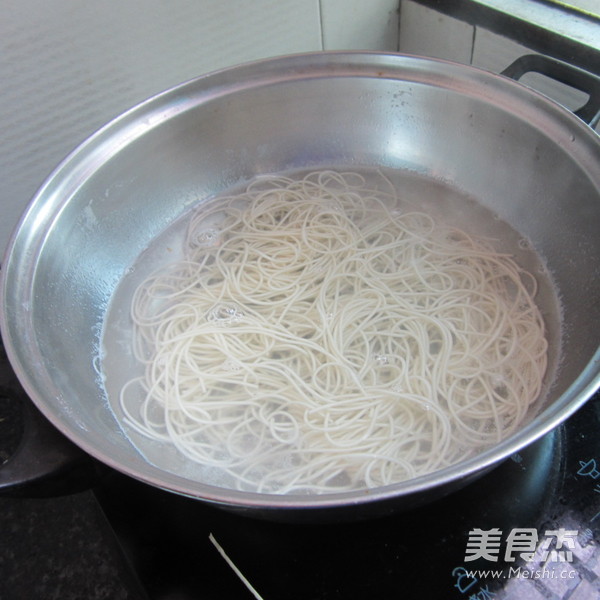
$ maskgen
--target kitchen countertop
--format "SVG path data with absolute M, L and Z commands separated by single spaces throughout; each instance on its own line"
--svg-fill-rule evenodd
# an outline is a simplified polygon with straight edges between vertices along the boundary
M 0 498 L 0 600 L 40 599 L 135 600 L 146 598 L 129 571 L 118 545 L 92 492 L 87 491 L 56 498 Z

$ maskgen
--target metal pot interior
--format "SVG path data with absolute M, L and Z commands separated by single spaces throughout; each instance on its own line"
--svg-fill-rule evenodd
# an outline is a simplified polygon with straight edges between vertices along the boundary
M 162 488 L 232 506 L 284 508 L 335 506 L 392 497 L 399 503 L 417 495 L 429 496 L 438 488 L 446 490 L 482 471 L 548 431 L 582 404 L 597 386 L 600 298 L 600 143 L 594 133 L 565 110 L 514 82 L 472 68 L 420 58 L 362 53 L 322 53 L 259 62 L 202 77 L 155 97 L 114 121 L 79 148 L 52 175 L 34 199 L 13 238 L 3 266 L 2 330 L 9 355 L 30 396 L 51 421 L 84 449 L 111 466 Z M 226 490 L 163 471 L 144 460 L 118 426 L 105 398 L 97 361 L 103 318 L 119 281 L 153 239 L 188 210 L 209 197 L 261 174 L 327 167 L 393 169 L 441 183 L 491 209 L 532 243 L 552 274 L 562 307 L 562 331 L 551 331 L 555 352 L 560 343 L 560 364 L 552 387 L 537 415 L 521 432 L 466 464 L 365 495 L 360 493 L 328 498 L 268 498 Z

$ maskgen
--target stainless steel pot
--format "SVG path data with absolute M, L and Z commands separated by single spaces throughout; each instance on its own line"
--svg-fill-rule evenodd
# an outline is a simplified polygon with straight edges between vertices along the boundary
M 558 425 L 586 401 L 599 386 L 600 290 L 600 139 L 588 126 L 563 108 L 514 81 L 466 66 L 414 57 L 368 53 L 317 53 L 262 61 L 203 76 L 148 100 L 106 126 L 65 160 L 35 196 L 12 237 L 2 268 L 1 324 L 4 341 L 13 367 L 30 397 L 56 427 L 93 457 L 133 477 L 168 490 L 260 516 L 294 519 L 383 513 L 434 498 L 465 484 Z M 559 291 L 564 313 L 562 359 L 555 384 L 538 415 L 513 436 L 472 460 L 417 479 L 369 491 L 310 497 L 264 495 L 238 492 L 193 481 L 152 466 L 130 444 L 109 410 L 95 366 L 99 333 L 107 306 L 121 277 L 155 236 L 197 202 L 261 173 L 334 166 L 380 166 L 409 170 L 443 181 L 488 206 L 530 240 L 548 263 Z

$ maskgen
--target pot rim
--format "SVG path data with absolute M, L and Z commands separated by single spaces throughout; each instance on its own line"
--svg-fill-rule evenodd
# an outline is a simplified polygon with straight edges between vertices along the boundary
M 218 504 L 243 508 L 278 509 L 334 508 L 368 503 L 421 493 L 465 479 L 479 472 L 484 472 L 549 432 L 577 411 L 600 387 L 600 346 L 584 370 L 559 399 L 510 437 L 470 459 L 417 478 L 368 490 L 318 495 L 283 495 L 242 492 L 200 483 L 154 468 L 157 476 L 141 475 L 134 467 L 120 462 L 104 450 L 89 442 L 84 431 L 67 422 L 43 398 L 48 389 L 42 385 L 41 374 L 32 374 L 31 363 L 42 365 L 41 356 L 36 355 L 35 331 L 28 315 L 22 315 L 28 329 L 17 331 L 15 313 L 22 309 L 11 284 L 13 279 L 32 276 L 44 239 L 27 233 L 30 222 L 51 222 L 59 214 L 61 203 L 67 201 L 56 192 L 67 186 L 76 186 L 107 158 L 154 126 L 203 102 L 251 87 L 298 79 L 320 77 L 348 77 L 391 78 L 452 89 L 502 107 L 530 124 L 555 136 L 556 142 L 566 146 L 577 156 L 579 164 L 595 182 L 600 194 L 600 139 L 591 128 L 567 110 L 541 94 L 511 79 L 474 67 L 445 60 L 393 53 L 354 51 L 322 51 L 268 58 L 221 69 L 196 77 L 149 98 L 112 120 L 85 141 L 59 164 L 32 199 L 11 236 L 0 272 L 0 326 L 7 354 L 18 378 L 32 401 L 55 427 L 90 455 L 118 471 L 162 489 Z M 17 348 L 17 339 L 24 336 L 33 346 L 27 356 Z

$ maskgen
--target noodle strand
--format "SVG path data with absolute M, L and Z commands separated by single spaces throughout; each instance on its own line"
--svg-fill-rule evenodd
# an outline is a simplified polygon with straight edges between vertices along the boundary
M 133 297 L 134 352 L 146 372 L 123 387 L 120 401 L 127 423 L 140 434 L 173 444 L 192 461 L 225 469 L 239 489 L 273 493 L 324 493 L 389 484 L 439 469 L 471 456 L 513 432 L 541 391 L 547 362 L 544 323 L 535 302 L 536 278 L 519 267 L 509 255 L 495 251 L 488 242 L 439 223 L 426 213 L 401 211 L 392 191 L 374 190 L 359 174 L 319 171 L 300 179 L 277 177 L 253 181 L 242 195 L 218 198 L 202 206 L 189 220 L 184 259 L 156 273 L 141 284 Z

